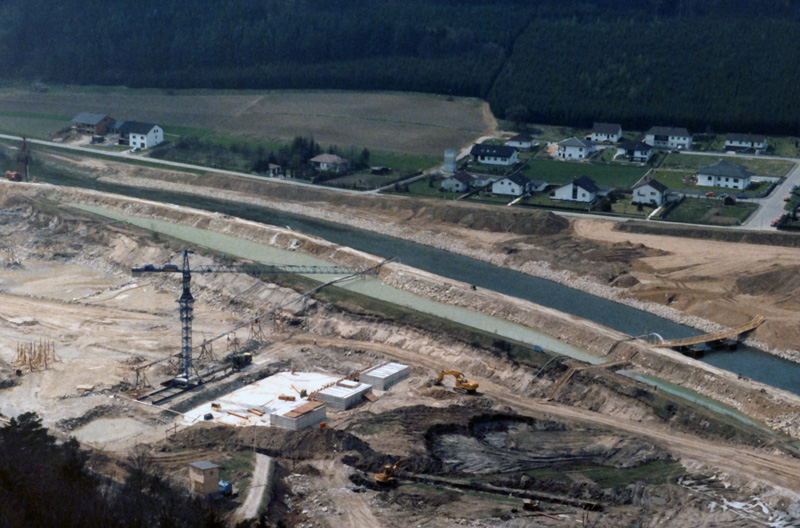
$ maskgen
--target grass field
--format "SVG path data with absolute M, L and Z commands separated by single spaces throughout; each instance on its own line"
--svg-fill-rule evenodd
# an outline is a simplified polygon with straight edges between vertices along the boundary
M 739 202 L 734 206 L 723 206 L 722 200 L 716 199 L 695 199 L 687 198 L 667 215 L 665 219 L 672 222 L 679 222 L 718 225 L 737 225 L 749 217 L 757 208 L 757 204 L 745 202 Z
M 488 129 L 488 124 L 483 115 L 481 100 L 466 98 L 456 98 L 408 93 L 325 91 L 204 92 L 178 91 L 173 94 L 155 90 L 87 89 L 81 92 L 73 88 L 52 87 L 44 93 L 8 89 L 0 92 L 0 112 L 71 117 L 83 111 L 107 114 L 117 119 L 153 122 L 166 126 L 166 132 L 181 133 L 180 126 L 193 130 L 213 131 L 217 134 L 256 139 L 260 141 L 282 143 L 299 135 L 310 136 L 323 145 L 367 147 L 370 151 L 433 156 L 440 157 L 445 149 L 465 146 Z M 31 123 L 0 122 L 0 127 L 18 133 L 22 127 L 33 127 Z M 57 130 L 64 125 L 39 123 L 38 133 Z M 44 118 L 16 117 L 12 114 L 4 118 L 40 121 Z
M 70 125 L 72 116 L 67 116 L 55 114 L 39 114 L 30 112 L 14 111 L 4 111 L 0 110 L 0 133 L 19 136 L 29 137 L 39 139 L 48 139 L 48 134 L 56 132 Z
M 629 188 L 647 172 L 648 168 L 640 167 L 625 166 L 614 164 L 610 165 L 548 160 L 531 160 L 523 169 L 522 174 L 534 180 L 543 180 L 553 184 L 563 184 L 568 183 L 574 178 L 584 175 L 589 177 L 598 184 L 622 188 Z
M 786 160 L 741 158 L 705 156 L 680 153 L 682 154 L 671 154 L 667 155 L 661 165 L 661 168 L 669 168 L 696 172 L 699 168 L 707 166 L 719 160 L 726 160 L 743 166 L 753 173 L 762 176 L 782 177 L 793 167 L 794 163 L 790 161 Z

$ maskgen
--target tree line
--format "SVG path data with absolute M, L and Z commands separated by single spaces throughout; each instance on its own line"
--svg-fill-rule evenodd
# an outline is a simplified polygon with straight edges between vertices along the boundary
M 628 128 L 644 128 L 653 124 L 685 126 L 694 131 L 741 131 L 797 134 L 800 123 L 800 83 L 794 82 L 800 63 L 800 48 L 794 43 L 800 31 L 800 3 L 781 0 L 542 0 L 264 0 L 162 2 L 147 0 L 131 3 L 113 3 L 96 0 L 6 0 L 0 4 L 0 74 L 6 79 L 23 79 L 57 83 L 117 85 L 171 89 L 198 88 L 274 89 L 291 88 L 416 91 L 485 98 L 499 117 L 582 127 L 596 120 L 619 122 Z

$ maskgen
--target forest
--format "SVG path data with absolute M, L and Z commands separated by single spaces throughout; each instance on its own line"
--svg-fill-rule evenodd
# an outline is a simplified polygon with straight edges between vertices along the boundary
M 6 83 L 25 82 L 146 87 L 174 90 L 198 88 L 235 89 L 337 89 L 413 91 L 488 99 L 496 116 L 513 121 L 588 126 L 594 121 L 620 122 L 624 127 L 643 129 L 655 124 L 687 127 L 694 132 L 757 132 L 779 134 L 800 134 L 800 45 L 800 3 L 789 0 L 536 0 L 187 0 L 180 2 L 144 0 L 134 3 L 114 3 L 95 0 L 4 0 L 0 5 L 0 74 Z

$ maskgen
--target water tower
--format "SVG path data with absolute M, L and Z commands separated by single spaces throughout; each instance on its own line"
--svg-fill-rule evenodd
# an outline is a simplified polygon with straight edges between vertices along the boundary
M 456 158 L 457 158 L 457 149 L 446 149 L 444 153 L 444 165 L 443 172 L 451 174 L 456 172 L 457 166 Z

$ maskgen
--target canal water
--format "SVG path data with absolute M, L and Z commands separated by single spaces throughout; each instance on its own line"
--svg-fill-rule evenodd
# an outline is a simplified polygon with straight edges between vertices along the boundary
M 560 284 L 499 267 L 477 260 L 396 238 L 333 223 L 262 207 L 222 200 L 210 197 L 159 190 L 143 189 L 108 183 L 73 175 L 64 174 L 52 177 L 43 175 L 40 179 L 49 183 L 87 188 L 222 213 L 262 223 L 283 226 L 381 257 L 398 257 L 401 262 L 429 272 L 530 301 L 593 321 L 630 335 L 638 335 L 648 332 L 656 332 L 666 339 L 699 335 L 700 331 L 616 302 L 597 297 Z M 800 365 L 748 347 L 741 347 L 735 351 L 722 351 L 706 353 L 701 359 L 712 365 L 800 395 Z

